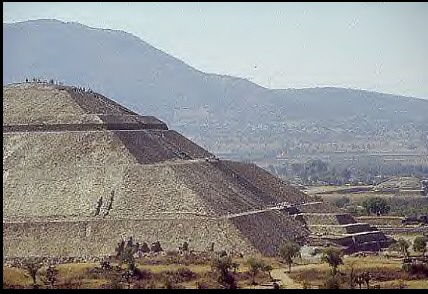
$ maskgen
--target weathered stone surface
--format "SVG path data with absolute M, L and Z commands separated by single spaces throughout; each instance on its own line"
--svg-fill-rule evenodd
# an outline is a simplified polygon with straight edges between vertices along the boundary
M 158 215 L 158 219 L 108 219 L 72 221 L 30 222 L 23 222 L 3 223 L 3 256 L 8 258 L 23 257 L 61 257 L 65 256 L 74 257 L 99 257 L 113 254 L 120 239 L 132 236 L 137 241 L 150 243 L 159 241 L 164 250 L 171 249 L 177 249 L 183 242 L 187 241 L 193 250 L 206 250 L 213 241 L 216 248 L 237 252 L 254 253 L 259 252 L 231 223 L 223 219 L 199 219 L 195 218 L 187 219 L 163 218 Z
M 303 243 L 310 233 L 305 218 L 311 225 L 331 219 L 329 225 L 345 225 L 356 222 L 352 217 L 330 213 L 335 210 L 324 203 L 313 203 L 309 196 L 293 188 L 264 170 L 252 164 L 218 160 L 209 152 L 167 127 L 162 121 L 150 116 L 140 116 L 99 94 L 71 87 L 46 84 L 26 83 L 3 87 L 3 260 L 33 256 L 90 260 L 94 258 L 112 254 L 119 240 L 131 236 L 137 241 L 150 243 L 160 241 L 164 250 L 176 249 L 186 240 L 194 250 L 206 250 L 213 241 L 217 250 L 274 255 L 285 240 L 295 240 Z M 358 245 L 382 239 L 378 233 L 358 238 Z M 310 216 L 312 212 L 325 213 L 321 218 Z M 358 233 L 365 226 L 354 226 L 353 233 Z M 300 220 L 290 214 L 302 212 Z M 284 203 L 294 206 L 279 210 Z

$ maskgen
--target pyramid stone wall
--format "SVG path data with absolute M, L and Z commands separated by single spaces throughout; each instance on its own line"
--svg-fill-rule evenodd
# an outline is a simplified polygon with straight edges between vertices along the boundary
M 298 205 L 301 212 L 331 213 L 332 209 L 323 203 L 311 203 L 311 198 L 260 168 L 252 164 L 218 160 L 209 152 L 166 126 L 163 122 L 152 116 L 141 116 L 99 94 L 73 87 L 34 83 L 3 86 L 3 259 L 34 256 L 55 257 L 92 257 L 113 254 L 119 239 L 131 236 L 138 242 L 160 242 L 164 250 L 176 249 L 186 240 L 194 250 L 206 250 L 213 241 L 217 249 L 251 254 L 260 253 L 273 256 L 287 239 L 302 242 L 310 235 L 307 224 L 291 215 L 291 209 L 280 209 L 283 204 Z
M 113 254 L 119 240 L 131 236 L 137 241 L 150 243 L 160 241 L 164 250 L 176 249 L 186 240 L 193 250 L 207 250 L 213 241 L 216 249 L 223 249 L 229 252 L 244 252 L 249 255 L 259 252 L 231 223 L 225 220 L 211 219 L 177 219 L 159 218 L 157 219 L 121 219 L 74 221 L 35 222 L 17 222 L 4 224 L 3 233 L 3 257 L 11 259 L 29 256 L 46 257 L 100 257 Z

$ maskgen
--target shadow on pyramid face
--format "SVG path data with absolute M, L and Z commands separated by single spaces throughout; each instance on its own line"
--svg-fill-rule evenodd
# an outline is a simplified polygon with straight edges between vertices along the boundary
M 26 83 L 3 87 L 3 160 L 4 258 L 32 256 L 93 257 L 113 254 L 120 236 L 133 236 L 139 243 L 160 241 L 164 250 L 175 249 L 190 239 L 193 250 L 206 250 L 213 241 L 216 247 L 229 251 L 274 255 L 285 239 L 304 240 L 309 236 L 307 225 L 292 215 L 292 210 L 278 204 L 284 203 L 298 205 L 312 201 L 309 197 L 256 165 L 222 160 L 175 131 L 169 130 L 165 123 L 152 116 L 141 116 L 97 93 L 62 85 Z M 329 212 L 329 206 L 318 206 L 315 210 Z

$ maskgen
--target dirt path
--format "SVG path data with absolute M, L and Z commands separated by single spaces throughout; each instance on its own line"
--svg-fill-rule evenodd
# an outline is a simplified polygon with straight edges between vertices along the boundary
M 285 271 L 289 270 L 285 268 L 278 268 L 280 269 L 275 269 L 271 271 L 271 274 L 274 279 L 278 280 L 277 282 L 278 284 L 283 286 L 284 289 L 302 289 L 302 285 L 292 280 Z
M 287 275 L 286 271 L 288 271 L 288 268 L 280 268 L 276 269 L 273 269 L 271 272 L 272 278 L 274 278 L 278 284 L 284 288 L 285 289 L 301 289 L 303 288 L 301 284 L 294 281 Z M 252 286 L 247 287 L 247 288 L 256 289 L 271 289 L 273 288 L 272 283 L 269 283 L 269 285 L 267 284 Z

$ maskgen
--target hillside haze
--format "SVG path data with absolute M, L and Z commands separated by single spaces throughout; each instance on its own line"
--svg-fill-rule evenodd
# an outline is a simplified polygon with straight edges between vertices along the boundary
M 279 157 L 297 158 L 303 154 L 320 154 L 332 152 L 345 152 L 351 150 L 365 152 L 411 152 L 418 154 L 427 153 L 428 119 L 428 100 L 343 88 L 267 89 L 242 78 L 204 73 L 157 49 L 140 39 L 126 32 L 92 28 L 76 23 L 65 23 L 54 20 L 35 20 L 11 24 L 3 24 L 3 84 L 23 81 L 27 78 L 53 79 L 69 84 L 88 87 L 109 97 L 141 114 L 154 115 L 214 153 L 233 159 L 261 160 L 266 163 Z

